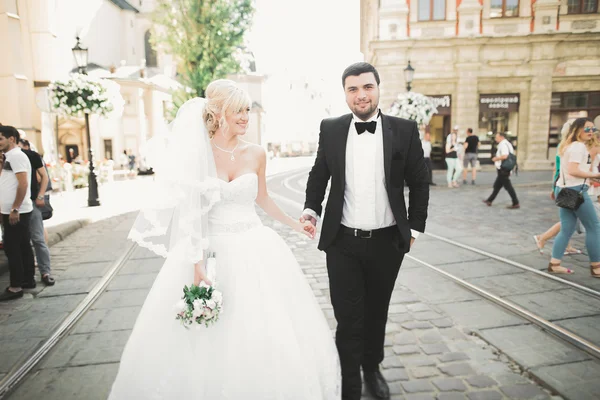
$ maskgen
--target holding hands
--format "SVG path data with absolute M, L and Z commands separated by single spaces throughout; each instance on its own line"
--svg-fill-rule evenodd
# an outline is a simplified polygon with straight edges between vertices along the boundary
M 304 234 L 313 240 L 317 232 L 316 225 L 317 221 L 314 217 L 304 214 L 299 218 L 299 222 L 298 226 L 297 231 Z

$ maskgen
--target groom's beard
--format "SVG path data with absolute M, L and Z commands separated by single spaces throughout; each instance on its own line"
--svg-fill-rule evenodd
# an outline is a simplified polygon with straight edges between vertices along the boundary
M 368 120 L 368 119 L 374 115 L 378 108 L 378 103 L 373 102 L 372 101 L 366 109 L 360 109 L 358 105 L 355 105 L 352 110 L 353 113 L 359 118 L 364 121 Z

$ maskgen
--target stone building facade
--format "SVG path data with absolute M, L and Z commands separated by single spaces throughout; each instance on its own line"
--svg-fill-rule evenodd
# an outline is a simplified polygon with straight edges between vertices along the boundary
M 553 165 L 560 129 L 567 119 L 580 116 L 591 117 L 600 127 L 600 9 L 596 0 L 361 0 L 361 48 L 366 60 L 377 67 L 381 76 L 382 106 L 386 108 L 398 93 L 406 90 L 403 71 L 409 61 L 416 70 L 411 90 L 434 97 L 439 106 L 440 114 L 433 118 L 429 126 L 439 161 L 444 137 L 457 125 L 461 134 L 470 126 L 483 142 L 480 160 L 489 160 L 492 134 L 504 130 L 516 146 L 520 167 L 526 169 L 546 169 Z

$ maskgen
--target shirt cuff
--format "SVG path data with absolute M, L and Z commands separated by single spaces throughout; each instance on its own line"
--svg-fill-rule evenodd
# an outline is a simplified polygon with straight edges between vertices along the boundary
M 421 232 L 411 229 L 411 237 L 415 239 L 415 241 L 418 237 L 420 233 Z
M 316 221 L 319 222 L 319 217 L 316 212 L 309 208 L 306 208 L 302 213 L 302 215 L 308 215 L 314 218 L 315 218 Z

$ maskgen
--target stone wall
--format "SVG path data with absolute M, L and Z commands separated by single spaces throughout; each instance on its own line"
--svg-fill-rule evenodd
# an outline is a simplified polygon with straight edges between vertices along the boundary
M 486 94 L 518 93 L 520 97 L 519 118 L 519 155 L 521 166 L 527 169 L 549 168 L 554 160 L 548 160 L 547 149 L 551 98 L 553 92 L 588 91 L 600 90 L 600 34 L 587 33 L 579 35 L 551 34 L 530 36 L 424 39 L 371 41 L 372 60 L 380 72 L 382 80 L 382 108 L 386 109 L 398 93 L 406 90 L 403 71 L 409 59 L 416 71 L 412 86 L 414 91 L 430 95 L 450 94 L 452 98 L 452 125 L 478 127 L 479 107 L 479 95 Z

